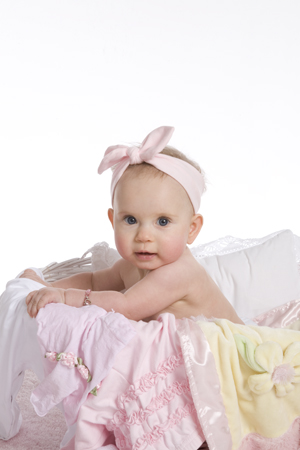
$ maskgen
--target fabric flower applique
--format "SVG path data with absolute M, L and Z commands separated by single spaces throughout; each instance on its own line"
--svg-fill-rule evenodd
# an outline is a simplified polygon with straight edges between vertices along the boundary
M 252 375 L 248 378 L 248 384 L 251 391 L 257 395 L 261 395 L 271 391 L 275 386 L 275 392 L 277 397 L 283 397 L 293 390 L 295 383 L 300 383 L 300 342 L 293 342 L 283 351 L 281 346 L 276 342 L 272 341 L 268 341 L 256 346 L 248 337 L 238 334 L 234 335 L 238 351 L 248 366 L 256 372 L 260 373 Z
M 59 362 L 69 368 L 69 369 L 76 368 L 80 374 L 83 379 L 87 381 L 87 383 L 91 381 L 92 377 L 89 370 L 81 358 L 76 356 L 71 352 L 66 353 L 46 352 L 45 357 L 50 361 L 55 362 Z M 95 396 L 97 396 L 97 393 L 101 386 L 102 382 L 99 383 L 89 392 Z
M 102 384 L 102 382 L 101 382 L 95 386 L 90 392 L 90 394 L 95 395 L 93 396 L 97 396 L 97 393 L 100 388 Z
M 83 360 L 80 358 L 76 356 L 71 352 L 66 353 L 46 352 L 45 357 L 46 358 L 53 362 L 59 362 L 69 368 L 69 369 L 76 368 L 82 377 L 84 379 L 88 382 L 92 381 L 92 377 L 90 373 L 88 368 L 83 364 Z

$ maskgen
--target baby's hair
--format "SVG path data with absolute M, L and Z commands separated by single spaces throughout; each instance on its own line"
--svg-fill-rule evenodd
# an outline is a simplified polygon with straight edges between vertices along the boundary
M 197 162 L 194 161 L 189 158 L 184 154 L 175 148 L 171 146 L 166 146 L 162 151 L 161 153 L 169 156 L 177 158 L 186 162 L 190 164 L 204 176 L 204 172 L 203 171 Z
M 201 173 L 204 179 L 204 185 L 205 183 L 204 191 L 206 191 L 205 174 L 197 162 L 193 161 L 184 154 L 175 148 L 171 146 L 166 146 L 160 153 L 182 160 L 193 166 L 195 169 Z M 130 170 L 134 169 L 134 175 L 143 175 L 158 176 L 162 177 L 167 176 L 166 174 L 155 167 L 145 162 L 141 163 L 142 164 L 129 165 L 124 173 Z

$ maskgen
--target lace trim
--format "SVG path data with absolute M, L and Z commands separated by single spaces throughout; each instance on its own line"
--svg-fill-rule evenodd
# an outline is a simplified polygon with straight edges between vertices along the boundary
M 242 239 L 238 238 L 228 235 L 211 242 L 200 245 L 190 248 L 192 253 L 196 259 L 201 259 L 209 256 L 220 255 L 224 255 L 232 253 L 259 245 L 274 237 L 282 231 L 275 232 L 267 236 L 260 238 L 254 238 Z M 300 276 L 300 237 L 294 234 L 294 247 L 296 258 L 296 262 L 298 266 L 298 271 Z
M 119 409 L 124 409 L 126 403 L 130 401 L 135 400 L 143 393 L 149 390 L 161 379 L 166 378 L 168 374 L 172 373 L 177 367 L 183 364 L 183 357 L 181 352 L 177 355 L 173 355 L 169 357 L 159 365 L 156 372 L 149 372 L 143 376 L 127 389 L 125 393 L 119 396 L 118 401 L 118 405 Z
M 136 442 L 132 448 L 132 450 L 143 450 L 149 445 L 154 445 L 158 440 L 162 438 L 165 433 L 170 429 L 179 424 L 182 420 L 190 415 L 196 411 L 194 405 L 188 404 L 183 407 L 178 409 L 172 414 L 170 416 L 163 424 L 154 426 L 150 433 L 146 433 L 140 438 L 138 438 Z
M 243 239 L 235 237 L 228 235 L 224 237 L 218 239 L 214 241 L 191 248 L 191 251 L 195 257 L 200 259 L 207 256 L 219 255 L 223 255 L 231 253 L 255 246 L 263 243 L 280 233 L 280 231 L 271 234 L 267 236 L 260 238 L 253 238 Z
M 130 416 L 127 416 L 125 409 L 119 410 L 114 414 L 114 418 L 112 419 L 107 427 L 109 431 L 113 431 L 117 429 L 121 424 L 125 424 L 128 426 L 136 425 L 140 425 L 150 416 L 156 411 L 162 408 L 172 401 L 176 395 L 178 396 L 190 392 L 190 389 L 188 380 L 184 380 L 186 381 L 180 382 L 176 381 L 169 387 L 162 391 L 162 393 L 152 399 L 149 404 L 145 409 L 141 409 L 133 412 Z

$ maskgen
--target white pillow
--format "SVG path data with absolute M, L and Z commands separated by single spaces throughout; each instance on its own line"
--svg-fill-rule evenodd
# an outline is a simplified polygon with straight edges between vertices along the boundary
M 198 260 L 217 284 L 226 297 L 234 307 L 238 315 L 242 318 L 252 318 L 266 311 L 289 301 L 300 298 L 300 278 L 296 261 L 294 238 L 293 234 L 289 229 L 281 232 L 259 245 L 229 254 L 209 256 Z

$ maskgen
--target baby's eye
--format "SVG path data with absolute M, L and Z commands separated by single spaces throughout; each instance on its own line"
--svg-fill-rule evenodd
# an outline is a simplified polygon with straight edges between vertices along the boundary
M 162 217 L 158 219 L 157 223 L 161 226 L 165 226 L 169 223 L 169 219 Z
M 128 217 L 124 217 L 126 218 L 124 219 L 127 224 L 132 225 L 136 223 L 136 221 L 135 217 L 131 216 L 126 216 Z

